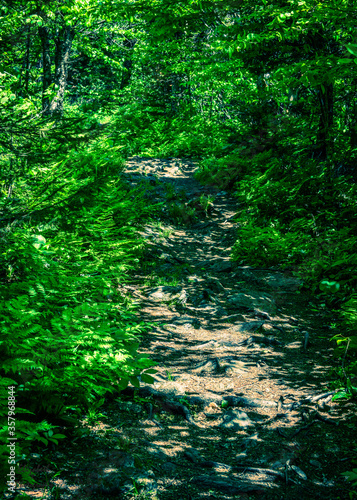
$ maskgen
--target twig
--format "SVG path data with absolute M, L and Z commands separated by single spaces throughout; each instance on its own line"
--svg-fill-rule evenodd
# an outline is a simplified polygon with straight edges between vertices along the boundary
M 148 409 L 148 420 L 150 421 L 156 425 L 160 428 L 163 428 L 162 424 L 157 421 L 153 418 L 153 405 L 151 403 L 147 403 Z
M 281 411 L 284 400 L 283 396 L 280 396 L 280 397 L 277 404 L 277 412 L 280 413 Z
M 152 422 L 157 426 L 162 429 L 163 427 L 163 425 L 154 419 L 150 419 L 151 423 Z
M 347 344 L 346 347 L 342 361 L 341 367 L 345 378 L 347 378 L 344 367 L 346 357 L 348 350 L 350 344 L 351 338 L 348 338 Z
M 150 420 L 152 419 L 153 409 L 153 405 L 151 403 L 147 403 L 148 409 L 148 419 Z

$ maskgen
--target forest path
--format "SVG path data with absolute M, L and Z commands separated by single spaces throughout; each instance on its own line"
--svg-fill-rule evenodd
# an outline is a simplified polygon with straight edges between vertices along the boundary
M 171 159 L 163 160 L 136 157 L 128 160 L 123 176 L 130 185 L 145 188 L 148 204 L 161 203 L 160 216 L 142 229 L 142 235 L 147 241 L 147 253 L 140 273 L 130 277 L 130 283 L 122 284 L 122 293 L 139 304 L 138 315 L 155 326 L 144 336 L 140 349 L 158 364 L 153 384 L 142 384 L 139 391 L 129 387 L 119 398 L 100 407 L 84 425 L 85 434 L 67 447 L 66 454 L 54 452 L 55 470 L 68 471 L 67 481 L 60 479 L 52 481 L 61 491 L 61 499 L 189 500 L 214 499 L 348 499 L 350 488 L 340 473 L 355 467 L 351 461 L 355 453 L 355 406 L 350 402 L 343 404 L 332 402 L 328 384 L 329 372 L 334 363 L 327 321 L 323 311 L 312 310 L 308 295 L 300 291 L 299 281 L 287 273 L 272 269 L 255 269 L 230 262 L 229 258 L 236 235 L 235 215 L 238 209 L 235 197 L 211 187 L 201 186 L 194 178 L 195 165 L 188 161 Z
M 154 497 L 162 499 L 234 498 L 254 498 L 256 494 L 269 498 L 347 498 L 347 489 L 338 473 L 345 465 L 340 463 L 350 451 L 353 431 L 340 404 L 331 402 L 328 386 L 328 374 L 333 364 L 328 328 L 323 312 L 312 311 L 308 296 L 299 291 L 299 281 L 291 275 L 272 269 L 255 269 L 230 262 L 229 257 L 236 235 L 234 216 L 237 211 L 236 199 L 223 191 L 200 185 L 194 178 L 195 165 L 189 161 L 134 158 L 128 160 L 125 176 L 134 186 L 147 181 L 149 198 L 163 203 L 161 220 L 145 227 L 142 234 L 148 240 L 150 265 L 135 277 L 130 292 L 141 307 L 141 319 L 157 322 L 157 327 L 145 338 L 142 350 L 158 363 L 154 385 L 141 388 L 142 405 L 137 405 L 138 421 L 130 423 L 126 431 L 136 442 L 136 450 L 142 462 L 152 473 L 147 490 Z M 213 200 L 212 206 L 207 210 L 208 200 Z

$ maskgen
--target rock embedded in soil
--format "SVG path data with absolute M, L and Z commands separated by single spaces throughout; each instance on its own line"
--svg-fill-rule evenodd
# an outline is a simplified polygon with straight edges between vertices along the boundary
M 170 462 L 167 462 L 161 465 L 161 469 L 170 474 L 175 472 L 177 468 L 177 466 L 175 464 Z
M 248 292 L 242 292 L 231 295 L 228 297 L 227 302 L 231 307 L 240 308 L 269 314 L 270 315 L 276 315 L 276 305 L 274 299 L 270 295 L 262 293 L 250 291 Z
M 264 322 L 262 321 L 248 321 L 250 322 L 246 322 L 239 324 L 234 324 L 233 330 L 239 332 L 252 332 L 257 330 L 263 326 Z
M 214 358 L 203 362 L 200 364 L 195 368 L 191 369 L 192 372 L 197 374 L 204 373 L 208 373 L 217 374 L 221 372 L 222 370 L 218 359 Z
M 221 428 L 228 430 L 241 430 L 241 429 L 253 426 L 254 424 L 251 420 L 246 413 L 238 409 L 234 409 L 226 412 L 220 425 Z
M 190 325 L 191 327 L 200 322 L 194 317 L 184 315 L 177 318 L 174 318 L 173 323 L 177 324 L 178 325 Z
M 190 448 L 186 450 L 185 449 L 184 456 L 193 463 L 199 463 L 204 461 L 204 459 L 198 451 L 194 448 Z
M 232 271 L 233 267 L 232 262 L 228 261 L 219 261 L 221 262 L 217 262 L 210 266 L 211 271 L 215 271 L 221 273 Z
M 284 276 L 282 273 L 276 272 L 274 273 L 268 273 L 264 276 L 259 276 L 260 273 L 258 273 L 258 279 L 260 279 L 263 284 L 267 284 L 270 288 L 279 290 L 284 289 L 289 291 L 293 291 L 297 290 L 302 284 L 302 280 L 291 276 Z
M 177 287 L 171 286 L 160 286 L 158 287 L 153 289 L 148 292 L 147 293 L 147 297 L 152 300 L 157 301 L 168 301 L 173 300 L 175 295 L 180 294 L 181 290 L 182 292 L 182 287 L 178 286 Z

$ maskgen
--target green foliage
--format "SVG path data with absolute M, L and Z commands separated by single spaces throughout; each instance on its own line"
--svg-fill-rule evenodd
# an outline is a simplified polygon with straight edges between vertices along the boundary
M 205 213 L 206 217 L 210 211 L 211 212 L 214 206 L 214 196 L 210 195 L 201 194 L 199 200 L 199 206 L 203 211 Z
M 195 216 L 196 212 L 195 208 L 188 205 L 188 203 L 178 202 L 173 202 L 168 205 L 168 214 L 170 218 L 177 222 L 189 225 L 195 220 Z
M 319 289 L 323 292 L 328 293 L 336 293 L 340 288 L 340 283 L 339 283 L 335 281 L 322 280 L 319 285 Z
M 129 155 L 139 154 L 151 157 L 200 157 L 215 149 L 219 149 L 223 135 L 215 120 L 208 121 L 200 116 L 189 117 L 182 114 L 176 118 L 162 117 L 157 117 L 153 109 L 148 107 L 143 109 L 137 105 L 131 105 L 119 109 L 113 121 L 115 129 L 113 133 L 115 142 L 125 145 L 122 153 Z M 209 136 L 211 141 L 206 141 Z
M 93 424 L 97 422 L 99 418 L 103 418 L 105 416 L 97 410 L 104 404 L 106 398 L 102 398 L 98 400 L 93 402 L 88 409 L 87 420 L 89 424 Z
M 120 179 L 124 155 L 192 157 L 202 160 L 197 176 L 201 181 L 236 192 L 239 207 L 237 240 L 231 253 L 234 261 L 257 266 L 281 266 L 302 275 L 305 285 L 340 316 L 341 329 L 334 339 L 341 362 L 336 375 L 345 388 L 337 397 L 353 397 L 356 393 L 356 348 L 357 232 L 356 179 L 357 149 L 355 8 L 352 2 L 334 3 L 293 0 L 289 2 L 209 1 L 184 4 L 167 0 L 122 2 L 43 2 L 34 13 L 33 2 L 20 1 L 0 7 L 2 61 L 0 69 L 0 320 L 0 370 L 7 384 L 14 384 L 22 415 L 17 427 L 22 441 L 19 454 L 26 454 L 30 444 L 56 445 L 61 435 L 54 426 L 58 421 L 70 425 L 83 408 L 94 417 L 107 393 L 119 391 L 129 383 L 152 382 L 151 362 L 138 353 L 139 339 L 149 326 L 137 321 L 134 306 L 120 291 L 120 286 L 139 263 L 144 245 L 136 230 L 153 210 L 142 191 L 131 189 Z M 168 216 L 190 225 L 200 213 L 208 215 L 214 204 L 209 196 L 191 199 L 168 192 Z M 53 104 L 62 94 L 64 115 L 52 119 L 45 104 Z M 63 58 L 63 34 L 69 31 L 74 35 L 67 62 Z
M 348 481 L 352 482 L 352 486 L 357 486 L 357 468 L 356 468 L 351 471 L 349 471 L 341 474 L 344 476 L 345 476 Z M 354 493 L 356 493 L 355 491 Z
M 123 163 L 116 150 L 105 142 L 97 141 L 88 148 L 69 151 L 66 159 L 51 165 L 34 167 L 28 176 L 19 176 L 12 195 L 21 201 L 15 206 L 4 197 L 2 216 L 8 223 L 0 232 L 0 262 L 2 272 L 0 286 L 0 367 L 2 375 L 15 386 L 16 400 L 22 419 L 17 421 L 17 435 L 20 439 L 17 460 L 21 460 L 28 450 L 27 443 L 56 444 L 66 436 L 55 430 L 55 425 L 73 425 L 77 420 L 78 410 L 91 411 L 108 393 L 121 391 L 130 382 L 137 387 L 140 373 L 144 381 L 151 383 L 152 377 L 145 372 L 153 363 L 146 357 L 138 353 L 139 338 L 151 326 L 137 321 L 134 307 L 120 291 L 120 285 L 127 277 L 128 271 L 138 265 L 144 244 L 135 229 L 152 211 L 141 192 L 129 189 L 119 176 Z M 6 437 L 7 427 L 2 427 L 2 434 Z M 1 448 L 3 459 L 7 449 Z M 1 406 L 0 411 L 4 414 L 6 406 Z M 0 404 L 5 405 L 5 396 Z
M 335 355 L 340 358 L 341 362 L 340 366 L 336 370 L 337 375 L 340 383 L 339 387 L 343 386 L 334 397 L 334 399 L 357 398 L 357 297 L 354 295 L 343 304 L 339 312 L 340 322 L 340 331 L 342 332 L 337 334 L 331 339 L 336 342 Z
M 230 146 L 227 144 L 222 147 L 219 158 L 213 156 L 204 160 L 200 164 L 200 168 L 196 175 L 199 180 L 205 183 L 216 185 L 224 189 L 232 189 L 235 183 L 243 178 L 248 171 L 253 168 L 260 160 L 260 158 L 249 159 L 245 153 L 244 148 L 239 148 L 232 152 L 229 152 Z M 264 163 L 269 154 L 264 156 L 261 160 Z
M 258 227 L 251 222 L 244 226 L 238 228 L 238 238 L 232 250 L 232 259 L 241 263 L 264 267 L 265 266 L 276 266 L 302 262 L 309 251 L 309 238 L 298 232 L 284 234 L 278 227 Z
M 339 283 L 341 290 L 346 295 L 357 285 L 356 277 L 350 272 L 355 263 L 355 254 L 353 250 L 357 240 L 353 229 L 356 186 L 340 179 L 331 179 L 327 170 L 311 162 L 309 166 L 290 165 L 275 158 L 264 163 L 256 163 L 242 180 L 236 184 L 237 194 L 241 207 L 239 218 L 238 241 L 233 250 L 233 259 L 238 260 L 246 257 L 246 262 L 260 266 L 264 260 L 272 265 L 279 263 L 292 266 L 297 265 L 312 289 L 316 290 L 322 280 Z
M 341 474 L 344 476 L 346 480 L 352 483 L 351 486 L 356 487 L 357 485 L 357 468 L 353 468 L 351 471 L 347 471 Z M 357 490 L 353 490 L 349 491 L 349 498 L 352 499 L 357 497 Z M 356 460 L 352 460 L 352 464 L 356 464 Z

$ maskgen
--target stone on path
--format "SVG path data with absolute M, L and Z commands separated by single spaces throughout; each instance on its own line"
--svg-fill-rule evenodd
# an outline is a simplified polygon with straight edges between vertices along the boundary
M 160 286 L 158 287 L 153 289 L 148 292 L 147 293 L 148 298 L 155 301 L 168 301 L 173 299 L 174 297 L 173 296 L 180 293 L 182 289 L 180 286 L 174 287 L 176 286 Z
M 254 424 L 251 420 L 246 413 L 238 409 L 234 409 L 226 412 L 220 425 L 221 428 L 229 430 L 240 430 L 244 428 L 253 426 Z
M 268 294 L 257 292 L 250 291 L 248 292 L 242 292 L 234 294 L 228 297 L 227 301 L 230 306 L 233 307 L 245 309 L 266 313 L 270 315 L 275 315 L 276 311 L 276 305 L 274 299 Z

